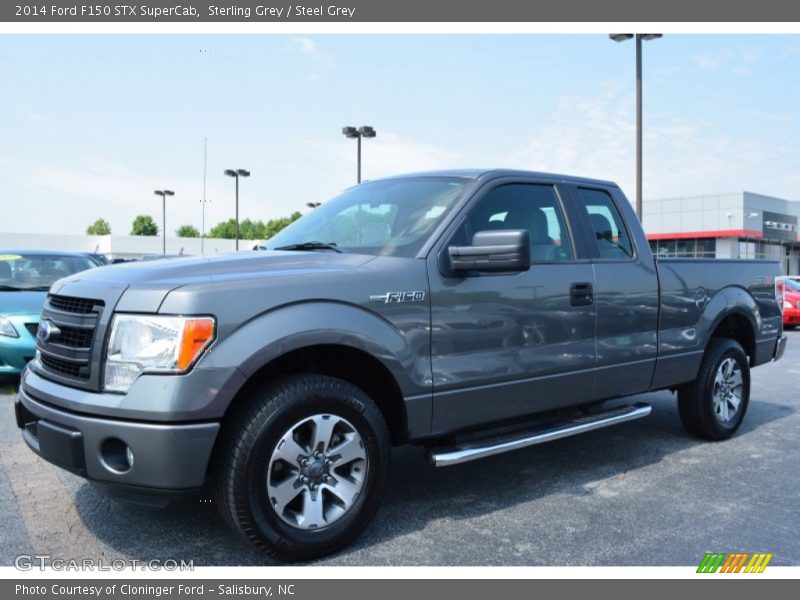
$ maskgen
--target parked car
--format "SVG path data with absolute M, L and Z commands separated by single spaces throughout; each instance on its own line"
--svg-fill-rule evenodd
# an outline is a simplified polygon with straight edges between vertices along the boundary
M 784 300 L 783 323 L 785 328 L 794 328 L 800 325 L 800 279 L 793 277 L 786 277 L 783 279 L 784 285 Z
M 20 373 L 26 364 L 34 357 L 39 319 L 48 290 L 56 280 L 97 266 L 86 254 L 51 251 L 21 250 L 0 250 L 0 375 L 15 375 Z
M 730 438 L 742 424 L 750 398 L 750 369 L 780 358 L 784 351 L 778 263 L 752 260 L 655 259 L 631 205 L 615 183 L 518 171 L 450 171 L 390 178 L 357 185 L 298 220 L 267 241 L 267 251 L 113 266 L 62 280 L 51 288 L 42 318 L 60 333 L 39 338 L 37 355 L 23 375 L 16 401 L 17 423 L 28 446 L 47 460 L 86 477 L 107 493 L 132 501 L 162 504 L 172 495 L 209 486 L 228 525 L 269 555 L 291 560 L 308 559 L 339 549 L 357 536 L 374 516 L 387 481 L 392 444 L 423 444 L 434 467 L 445 467 L 648 416 L 648 403 L 606 404 L 609 399 L 660 390 L 676 390 L 679 417 L 689 433 L 708 441 Z M 78 331 L 89 333 L 80 347 L 63 347 L 59 338 Z M 464 476 L 481 478 L 479 466 Z
M 85 253 L 85 255 L 91 259 L 98 266 L 103 266 L 108 265 L 113 263 L 106 255 L 98 253 Z
M 186 254 L 149 254 L 141 257 L 141 261 L 145 261 L 146 262 L 151 261 L 171 259 L 178 258 L 185 258 L 191 256 Z

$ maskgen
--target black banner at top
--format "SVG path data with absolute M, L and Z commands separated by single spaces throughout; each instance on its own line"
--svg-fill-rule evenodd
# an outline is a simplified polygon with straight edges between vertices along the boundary
M 370 0 L 277 0 L 112 0 L 11 0 L 0 3 L 0 21 L 13 22 L 264 22 L 740 22 L 783 22 L 800 21 L 800 3 L 783 0 L 761 0 L 757 2 L 738 0 L 671 0 L 667 2 L 646 2 L 635 0 L 395 0 L 388 1 Z

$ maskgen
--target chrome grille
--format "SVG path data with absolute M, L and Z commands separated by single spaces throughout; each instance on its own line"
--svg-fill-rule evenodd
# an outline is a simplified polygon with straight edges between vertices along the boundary
M 49 295 L 42 313 L 42 320 L 49 320 L 59 331 L 46 341 L 37 339 L 40 368 L 52 378 L 66 381 L 84 382 L 89 381 L 91 374 L 92 344 L 104 302 L 100 300 L 54 295 Z
M 94 329 L 80 328 L 74 327 L 60 326 L 61 333 L 55 343 L 66 346 L 76 348 L 90 349 L 91 348 Z
M 95 307 L 102 306 L 102 302 L 98 300 L 79 298 L 64 296 L 53 295 L 48 298 L 49 306 L 56 310 L 69 313 L 82 314 L 89 314 L 93 312 Z
M 47 370 L 74 378 L 84 379 L 88 379 L 89 375 L 89 369 L 88 365 L 82 365 L 78 363 L 71 362 L 41 353 L 40 356 L 40 361 Z

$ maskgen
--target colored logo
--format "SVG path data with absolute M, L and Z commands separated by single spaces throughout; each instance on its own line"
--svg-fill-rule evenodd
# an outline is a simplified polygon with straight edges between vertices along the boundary
M 763 573 L 773 556 L 773 553 L 717 553 L 707 552 L 696 570 L 697 573 Z

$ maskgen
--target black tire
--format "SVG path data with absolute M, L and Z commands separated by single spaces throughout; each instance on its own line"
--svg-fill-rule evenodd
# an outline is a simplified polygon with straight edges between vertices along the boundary
M 309 560 L 334 552 L 347 544 L 360 534 L 375 514 L 385 489 L 390 457 L 390 442 L 388 428 L 378 407 L 363 391 L 351 384 L 333 377 L 310 374 L 298 374 L 284 377 L 254 389 L 244 401 L 241 408 L 225 424 L 214 471 L 215 499 L 224 519 L 238 533 L 255 546 L 274 558 L 290 561 Z M 343 419 L 353 426 L 363 442 L 361 446 L 366 456 L 365 469 L 361 490 L 345 513 L 329 525 L 313 529 L 305 529 L 288 524 L 273 506 L 267 490 L 271 458 L 283 436 L 299 422 L 319 414 L 331 415 Z M 323 494 L 320 484 L 318 494 Z
M 696 380 L 680 389 L 678 393 L 678 407 L 681 420 L 688 432 L 700 438 L 717 441 L 726 439 L 732 436 L 740 426 L 744 417 L 749 403 L 750 387 L 750 374 L 748 358 L 741 345 L 736 340 L 725 338 L 712 338 L 707 348 Z M 722 364 L 732 358 L 741 370 L 741 397 L 736 411 L 728 421 L 723 421 L 716 415 L 714 398 L 715 380 Z

